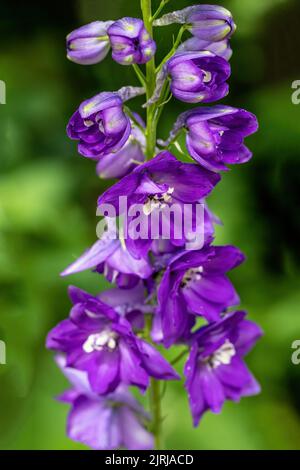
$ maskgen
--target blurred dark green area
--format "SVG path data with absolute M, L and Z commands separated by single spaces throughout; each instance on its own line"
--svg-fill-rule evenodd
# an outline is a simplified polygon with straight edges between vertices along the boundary
M 0 366 L 0 449 L 76 449 L 81 447 L 65 438 L 66 407 L 53 399 L 67 384 L 53 363 L 52 354 L 44 349 L 46 332 L 68 314 L 70 304 L 65 291 L 71 282 L 94 293 L 106 287 L 101 277 L 88 272 L 62 280 L 58 273 L 96 240 L 96 198 L 112 182 L 102 182 L 95 176 L 95 164 L 77 155 L 76 144 L 66 138 L 65 127 L 69 117 L 80 102 L 98 92 L 136 83 L 132 70 L 113 63 L 109 57 L 99 65 L 84 67 L 68 62 L 65 57 L 65 35 L 73 29 L 95 19 L 116 19 L 123 16 L 139 16 L 139 1 L 67 0 L 63 2 L 2 2 L 0 20 L 1 49 L 0 62 L 0 77 L 7 85 L 7 105 L 0 105 L 1 172 L 0 179 L 0 339 L 6 342 L 8 364 Z M 296 0 L 224 0 L 219 3 L 232 10 L 238 28 L 233 40 L 231 93 L 223 102 L 248 109 L 258 115 L 261 130 L 247 142 L 254 152 L 254 158 L 249 164 L 234 168 L 226 174 L 210 199 L 210 206 L 225 223 L 217 231 L 217 243 L 235 243 L 246 253 L 248 260 L 232 276 L 250 317 L 264 326 L 265 335 L 247 361 L 262 385 L 262 395 L 244 400 L 239 405 L 227 403 L 221 416 L 207 414 L 198 429 L 192 428 L 186 397 L 182 384 L 169 385 L 164 402 L 166 418 L 164 425 L 166 447 L 174 449 L 300 449 L 300 367 L 291 363 L 291 343 L 300 337 L 299 219 L 300 149 L 300 107 L 291 103 L 291 83 L 300 78 L 300 2 Z M 174 118 L 188 106 L 172 100 L 163 116 L 159 128 L 162 137 L 166 137 Z M 155 32 L 159 53 L 162 57 L 171 45 L 176 28 L 168 27 Z M 192 1 L 170 0 L 169 10 L 191 5 Z M 130 103 L 138 111 L 142 100 Z

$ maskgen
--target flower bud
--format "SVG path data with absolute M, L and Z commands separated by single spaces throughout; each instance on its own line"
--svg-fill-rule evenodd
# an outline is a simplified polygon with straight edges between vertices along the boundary
M 258 125 L 256 117 L 251 113 L 245 110 L 221 105 L 209 108 L 202 107 L 194 109 L 185 114 L 186 142 L 187 148 L 192 158 L 204 167 L 212 171 L 226 170 L 228 164 L 237 164 L 246 163 L 252 156 L 251 151 L 245 146 L 244 141 L 245 138 L 257 131 Z
M 217 101 L 227 95 L 229 87 L 226 81 L 230 75 L 231 70 L 228 62 L 224 59 L 208 51 L 201 51 L 199 52 L 181 52 L 172 57 L 167 64 L 167 72 L 171 80 L 171 90 L 173 95 L 179 100 L 190 103 L 207 102 Z
M 120 150 L 126 142 L 130 134 L 131 130 L 130 120 L 123 110 L 123 101 L 117 93 L 109 92 L 103 92 L 83 102 L 70 119 L 67 129 L 68 138 L 79 141 L 78 148 L 78 152 L 83 156 L 97 160 L 104 155 Z
M 107 29 L 113 23 L 110 21 L 105 22 L 99 21 L 95 21 L 79 28 L 70 33 L 67 37 L 66 43 L 67 47 L 67 55 L 68 59 L 78 64 L 87 65 L 95 64 L 102 61 L 106 56 L 110 49 L 109 40 L 107 34 Z
M 110 42 L 112 49 L 112 56 L 114 60 L 122 65 L 143 64 L 149 61 L 154 56 L 156 49 L 156 45 L 150 35 L 147 31 L 142 20 L 128 17 L 126 17 L 115 22 L 109 27 L 108 32 Z
M 235 31 L 236 27 L 231 14 L 227 9 L 217 5 L 195 5 L 184 9 L 172 12 L 164 15 L 153 23 L 156 26 L 164 26 L 175 23 L 186 24 L 193 35 L 199 38 L 210 42 L 214 42 L 229 38 Z
M 200 39 L 206 40 L 212 42 L 216 42 L 230 37 L 235 31 L 236 27 L 231 14 L 228 10 L 220 6 L 212 5 L 201 5 L 191 8 L 191 12 L 187 15 L 187 23 L 191 25 L 191 30 L 192 34 Z

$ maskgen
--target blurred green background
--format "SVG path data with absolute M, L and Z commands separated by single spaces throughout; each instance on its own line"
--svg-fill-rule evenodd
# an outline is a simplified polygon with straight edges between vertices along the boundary
M 136 80 L 130 68 L 117 65 L 108 58 L 99 65 L 85 67 L 68 62 L 65 57 L 65 35 L 73 29 L 95 19 L 116 19 L 123 16 L 139 16 L 139 1 L 67 0 L 60 2 L 11 2 L 1 3 L 0 28 L 1 40 L 0 77 L 7 85 L 7 105 L 0 105 L 1 172 L 0 181 L 0 337 L 7 345 L 7 365 L 0 365 L 0 449 L 82 449 L 65 437 L 65 421 L 68 407 L 55 401 L 54 397 L 66 387 L 66 382 L 53 363 L 52 354 L 44 349 L 46 332 L 68 314 L 70 305 L 66 291 L 69 282 L 95 293 L 105 287 L 101 277 L 88 272 L 65 279 L 59 278 L 59 272 L 96 240 L 96 198 L 111 182 L 102 182 L 95 176 L 95 164 L 77 155 L 76 144 L 66 138 L 65 127 L 69 117 L 81 101 L 103 90 L 115 90 L 125 84 L 135 84 Z M 226 403 L 222 415 L 207 414 L 198 429 L 192 428 L 186 396 L 180 383 L 169 386 L 164 402 L 166 418 L 164 425 L 165 442 L 168 449 L 300 449 L 300 367 L 291 363 L 292 341 L 300 339 L 299 216 L 300 172 L 299 157 L 300 107 L 291 103 L 291 82 L 300 78 L 299 56 L 300 2 L 296 0 L 224 0 L 220 3 L 232 11 L 238 28 L 233 40 L 231 92 L 224 102 L 248 109 L 258 115 L 261 130 L 247 142 L 254 152 L 254 158 L 249 164 L 235 168 L 227 174 L 210 199 L 210 206 L 226 224 L 218 229 L 217 242 L 237 244 L 246 254 L 249 260 L 232 275 L 242 299 L 242 306 L 249 311 L 250 317 L 263 325 L 265 335 L 247 360 L 262 386 L 262 395 L 244 400 L 239 404 Z M 161 137 L 166 137 L 173 120 L 187 106 L 172 100 L 160 124 Z M 158 29 L 156 38 L 160 55 L 165 53 L 171 44 L 173 28 Z M 192 5 L 192 1 L 170 0 L 169 10 Z

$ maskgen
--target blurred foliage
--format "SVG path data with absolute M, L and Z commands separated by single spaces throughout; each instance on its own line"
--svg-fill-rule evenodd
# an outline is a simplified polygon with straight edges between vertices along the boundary
M 68 0 L 63 2 L 22 2 L 16 8 L 12 1 L 1 6 L 0 29 L 1 34 L 0 79 L 7 83 L 7 104 L 0 107 L 1 168 L 0 183 L 0 338 L 7 344 L 7 365 L 0 365 L 0 449 L 77 449 L 82 447 L 65 438 L 66 407 L 52 399 L 65 388 L 66 382 L 53 363 L 52 354 L 44 349 L 45 334 L 58 321 L 66 317 L 70 306 L 65 289 L 70 282 L 95 293 L 105 287 L 104 279 L 91 273 L 76 274 L 70 279 L 61 279 L 58 273 L 96 239 L 96 198 L 111 182 L 100 182 L 95 175 L 94 164 L 77 155 L 75 144 L 67 139 L 64 130 L 69 116 L 82 100 L 100 91 L 116 89 L 125 84 L 136 83 L 130 67 L 121 69 L 108 58 L 100 65 L 85 67 L 75 65 L 65 59 L 64 38 L 67 33 L 87 21 L 138 15 L 139 1 Z M 249 358 L 249 364 L 262 385 L 262 395 L 244 400 L 239 405 L 227 403 L 221 416 L 207 414 L 198 429 L 192 429 L 186 396 L 181 384 L 169 385 L 164 402 L 167 418 L 164 424 L 167 448 L 176 449 L 300 449 L 300 367 L 291 364 L 291 343 L 300 337 L 299 247 L 300 221 L 298 212 L 300 175 L 299 162 L 300 108 L 291 104 L 291 82 L 299 78 L 299 34 L 300 2 L 296 0 L 225 0 L 218 2 L 233 11 L 238 28 L 232 42 L 233 49 L 231 91 L 225 102 L 248 109 L 257 114 L 260 122 L 260 132 L 248 141 L 255 154 L 252 162 L 228 172 L 210 199 L 211 206 L 225 224 L 217 230 L 217 243 L 235 243 L 247 253 L 248 261 L 231 276 L 240 292 L 243 307 L 249 311 L 250 317 L 263 325 L 265 335 Z M 160 124 L 161 137 L 166 136 L 176 116 L 186 106 L 172 100 Z M 157 30 L 158 55 L 166 53 L 175 29 L 171 27 Z M 169 4 L 177 9 L 189 5 L 191 1 L 178 0 Z

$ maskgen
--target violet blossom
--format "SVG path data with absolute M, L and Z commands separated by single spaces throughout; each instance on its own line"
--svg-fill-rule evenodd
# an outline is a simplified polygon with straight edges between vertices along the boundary
M 168 61 L 166 69 L 171 81 L 170 87 L 173 95 L 179 100 L 190 103 L 209 102 L 216 101 L 222 98 L 228 94 L 229 87 L 226 81 L 229 78 L 231 71 L 229 63 L 223 58 L 208 51 L 204 51 L 192 52 L 178 52 Z
M 239 305 L 239 298 L 232 284 L 225 274 L 243 262 L 244 256 L 238 249 L 232 246 L 210 246 L 198 251 L 184 252 L 173 257 L 163 275 L 158 290 L 158 314 L 161 318 L 164 345 L 168 347 L 181 338 L 186 328 L 185 321 L 189 322 L 189 314 L 202 316 L 209 322 L 219 321 L 221 313 L 229 307 Z
M 243 358 L 250 350 L 262 334 L 261 329 L 254 323 L 245 319 L 246 313 L 239 311 L 226 315 L 223 320 L 202 328 L 195 332 L 191 341 L 191 351 L 184 371 L 186 378 L 186 388 L 188 392 L 191 411 L 193 416 L 194 425 L 197 426 L 204 412 L 210 409 L 213 413 L 219 413 L 225 400 L 239 401 L 241 397 L 254 395 L 260 392 L 260 386 L 246 367 Z
M 97 160 L 99 157 L 118 150 L 126 143 L 131 131 L 130 118 L 123 112 L 123 103 L 120 97 L 117 93 L 103 92 L 83 102 L 71 118 L 67 127 L 67 133 L 70 139 L 79 140 L 78 151 L 83 156 Z
M 113 22 L 109 21 L 105 22 L 101 21 L 94 21 L 75 30 L 68 35 L 66 40 L 67 50 L 67 56 L 69 60 L 79 64 L 86 65 L 95 64 L 102 61 L 107 55 L 110 49 L 109 39 L 107 35 L 107 30 Z
M 89 382 L 93 391 L 102 395 L 113 392 L 121 384 L 138 386 L 143 391 L 149 387 L 149 378 L 154 377 L 161 380 L 170 380 L 179 379 L 178 375 L 164 358 L 150 344 L 134 335 L 130 323 L 114 309 L 97 298 L 80 289 L 71 286 L 68 291 L 73 304 L 69 319 L 64 320 L 50 331 L 47 338 L 47 348 L 66 354 L 66 366 L 87 372 Z
M 97 394 L 91 390 L 86 373 L 66 366 L 64 356 L 58 356 L 56 360 L 61 370 L 72 385 L 72 388 L 61 394 L 58 398 L 59 401 L 72 405 L 67 420 L 67 434 L 70 439 L 86 445 L 96 450 L 109 450 L 124 447 L 130 450 L 152 449 L 154 444 L 152 435 L 147 431 L 146 427 L 151 417 L 146 413 L 140 404 L 132 395 L 126 387 L 122 386 L 118 387 L 113 393 L 103 396 Z
M 164 214 L 169 216 L 171 204 L 178 217 L 171 218 L 169 229 L 169 236 L 172 243 L 181 245 L 185 234 L 181 232 L 181 238 L 176 239 L 176 224 L 180 222 L 180 229 L 185 225 L 182 219 L 184 212 L 184 206 L 190 210 L 190 219 L 193 219 L 194 210 L 201 199 L 208 195 L 221 178 L 216 174 L 203 169 L 199 166 L 178 161 L 171 153 L 164 151 L 151 160 L 137 167 L 128 175 L 105 192 L 98 200 L 98 206 L 110 204 L 115 208 L 116 215 L 120 215 L 119 197 L 127 196 L 128 213 L 133 215 L 128 217 L 129 221 L 126 233 L 126 246 L 130 254 L 136 258 L 146 257 L 153 240 L 151 233 L 151 225 L 150 221 L 153 212 L 158 219 L 158 233 L 161 228 L 160 224 Z M 144 237 L 134 238 L 130 230 L 131 226 L 130 222 L 144 230 Z
M 159 143 L 166 146 L 173 140 L 182 129 L 186 129 L 186 145 L 189 153 L 192 158 L 204 167 L 212 171 L 227 171 L 227 164 L 238 164 L 245 163 L 251 159 L 253 153 L 244 145 L 244 139 L 248 136 L 256 132 L 258 128 L 258 123 L 256 117 L 251 113 L 245 110 L 226 106 L 218 105 L 213 107 L 207 107 L 195 108 L 180 115 L 175 123 L 173 128 L 167 141 Z
M 154 56 L 156 49 L 156 45 L 149 33 L 146 29 L 143 21 L 135 18 L 125 17 L 113 23 L 108 30 L 108 34 L 112 50 L 112 56 L 114 60 L 122 65 L 143 64 L 149 61 Z
M 183 9 L 171 12 L 164 15 L 159 19 L 154 21 L 154 26 L 164 26 L 175 23 L 185 24 L 193 35 L 201 39 L 211 42 L 216 42 L 230 37 L 235 32 L 236 28 L 232 15 L 228 10 L 221 6 L 217 5 L 194 5 Z

